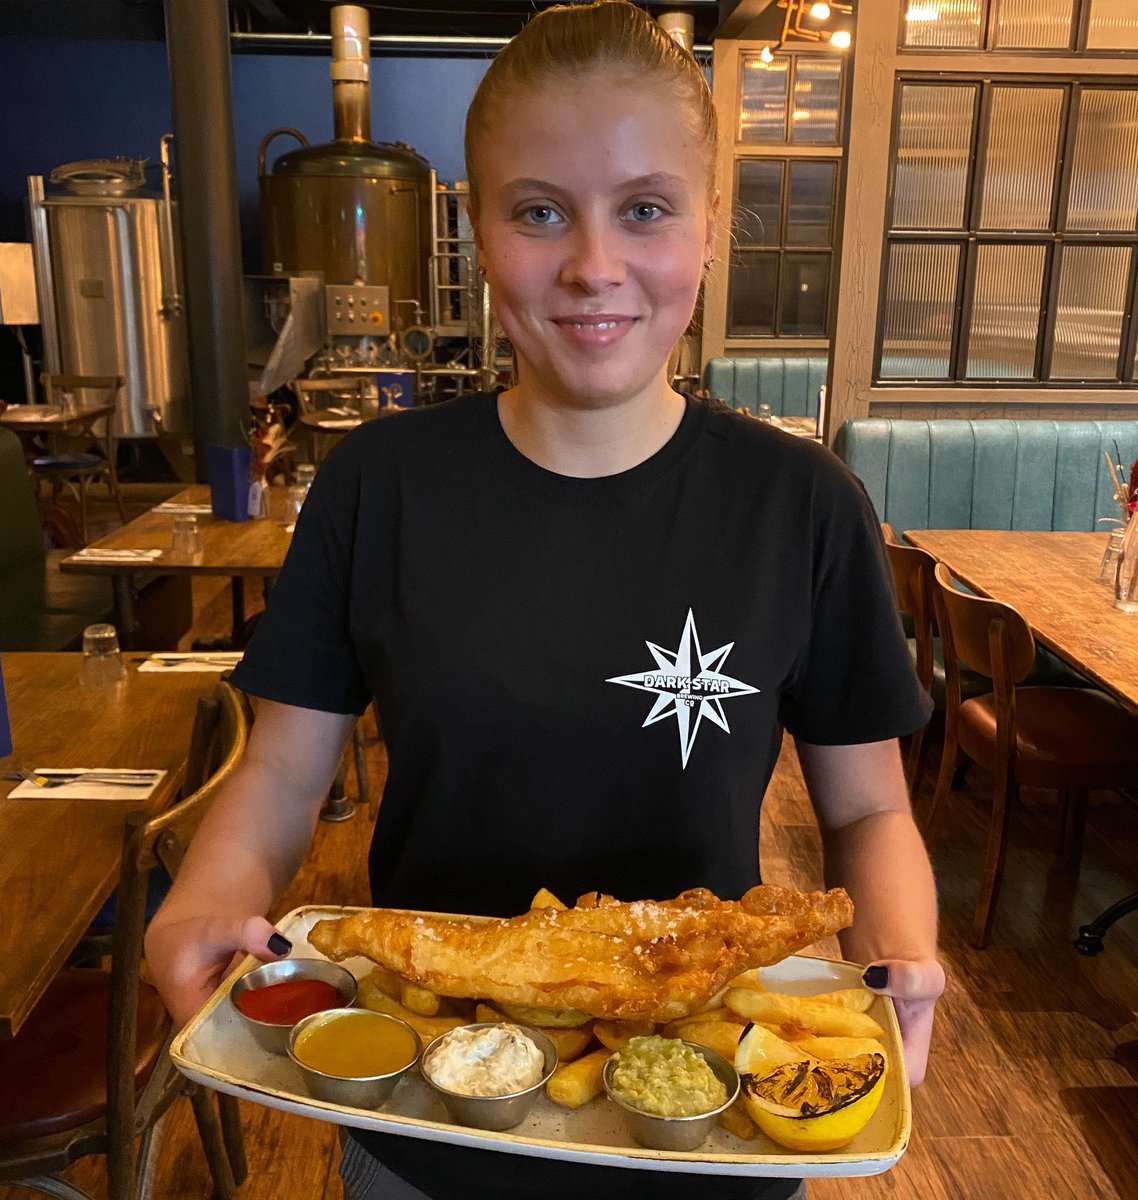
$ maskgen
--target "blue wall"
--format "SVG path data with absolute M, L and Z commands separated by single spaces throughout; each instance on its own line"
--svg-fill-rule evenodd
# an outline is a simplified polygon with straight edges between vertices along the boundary
M 27 174 L 48 174 L 54 166 L 78 159 L 124 156 L 157 160 L 159 136 L 172 129 L 166 47 L 159 42 L 95 41 L 15 37 L 0 40 L 0 80 L 4 80 L 4 101 L 0 108 L 0 240 L 26 240 L 23 206 Z M 232 60 L 234 117 L 243 237 L 248 272 L 259 272 L 256 161 L 258 145 L 268 129 L 286 124 L 296 127 L 315 144 L 332 139 L 331 87 L 327 57 L 276 55 L 235 55 Z M 372 128 L 375 141 L 407 141 L 448 181 L 464 178 L 462 135 L 465 110 L 487 65 L 487 60 L 375 57 L 372 64 Z M 281 138 L 270 150 L 270 158 L 295 146 L 291 139 Z

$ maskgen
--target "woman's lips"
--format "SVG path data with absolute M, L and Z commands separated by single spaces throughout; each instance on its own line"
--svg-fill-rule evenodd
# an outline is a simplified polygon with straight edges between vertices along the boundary
M 619 342 L 631 329 L 638 318 L 615 314 L 599 314 L 595 315 L 578 315 L 553 319 L 554 323 L 570 342 L 578 347 L 587 348 L 607 347 Z

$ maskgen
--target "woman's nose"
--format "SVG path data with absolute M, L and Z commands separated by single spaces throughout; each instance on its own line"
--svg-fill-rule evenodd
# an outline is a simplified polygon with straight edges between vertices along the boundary
M 565 243 L 566 255 L 561 271 L 561 282 L 582 287 L 591 292 L 603 291 L 623 281 L 627 269 L 616 231 L 592 222 L 580 222 Z

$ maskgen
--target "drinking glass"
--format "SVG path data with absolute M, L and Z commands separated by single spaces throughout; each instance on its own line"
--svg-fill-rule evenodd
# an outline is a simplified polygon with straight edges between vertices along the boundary
M 1114 608 L 1129 613 L 1138 613 L 1138 514 L 1132 514 L 1127 524 L 1125 532 L 1116 560 L 1115 591 Z
M 757 415 L 758 419 L 765 423 L 772 423 L 772 409 L 770 404 L 764 403 L 758 405 Z
M 202 536 L 196 515 L 190 514 L 178 514 L 174 520 L 171 548 L 171 556 L 180 560 L 187 561 L 191 560 L 203 550 Z
M 114 684 L 125 678 L 126 672 L 123 662 L 116 630 L 112 624 L 99 623 L 88 626 L 84 629 L 82 640 L 83 658 L 80 681 L 83 686 L 98 686 Z

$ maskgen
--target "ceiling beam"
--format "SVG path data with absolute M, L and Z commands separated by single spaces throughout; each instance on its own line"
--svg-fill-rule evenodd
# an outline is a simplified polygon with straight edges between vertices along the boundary
M 725 13 L 713 35 L 714 39 L 739 37 L 752 22 L 775 3 L 775 0 L 733 0 L 725 0 L 721 5 L 721 13 Z

